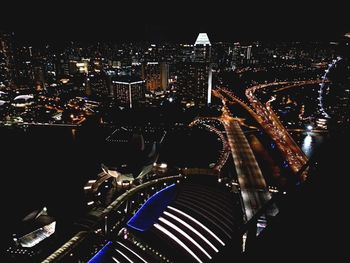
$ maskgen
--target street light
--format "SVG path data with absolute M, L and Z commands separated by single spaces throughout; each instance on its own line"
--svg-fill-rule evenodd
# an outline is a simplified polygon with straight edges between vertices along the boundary
M 313 126 L 312 125 L 308 125 L 307 128 L 308 131 L 312 131 L 313 130 Z

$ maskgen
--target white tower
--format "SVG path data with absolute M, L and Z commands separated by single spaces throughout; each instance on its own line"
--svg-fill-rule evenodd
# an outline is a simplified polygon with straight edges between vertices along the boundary
M 194 45 L 194 61 L 198 63 L 205 64 L 208 75 L 207 73 L 207 102 L 208 106 L 211 102 L 212 84 L 212 67 L 210 63 L 211 61 L 211 44 L 209 39 L 207 33 L 199 33 Z

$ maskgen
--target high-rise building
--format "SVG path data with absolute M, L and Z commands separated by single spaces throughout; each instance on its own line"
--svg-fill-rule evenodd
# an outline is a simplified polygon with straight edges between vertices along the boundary
M 240 43 L 239 42 L 235 42 L 232 51 L 232 66 L 237 67 L 243 64 L 243 58 L 241 54 L 242 48 Z
M 176 57 L 176 61 L 181 62 L 190 62 L 193 58 L 194 54 L 193 45 L 185 44 L 180 44 L 178 48 L 178 52 Z
M 34 68 L 34 77 L 35 85 L 38 90 L 43 90 L 45 87 L 45 82 L 44 71 L 42 67 L 43 66 L 37 66 L 35 67 Z
M 120 104 L 127 106 L 131 108 L 136 104 L 144 100 L 145 96 L 145 81 L 137 78 L 135 78 L 128 76 L 122 76 L 112 81 L 112 89 L 114 97 L 115 97 Z
M 176 65 L 177 69 L 177 93 L 181 98 L 183 102 L 188 103 L 193 103 L 198 106 L 204 106 L 211 103 L 212 81 L 211 49 L 211 44 L 208 37 L 206 33 L 200 33 L 197 38 L 194 45 L 194 53 L 193 62 L 188 62 L 180 63 Z
M 166 90 L 168 87 L 169 70 L 169 66 L 167 63 L 163 62 L 160 63 L 156 62 L 146 62 L 148 63 L 143 63 L 142 68 L 142 75 L 143 81 L 144 79 L 146 83 L 146 87 L 148 91 L 153 91 L 161 89 L 162 90 Z
M 88 62 L 90 62 L 86 59 L 82 59 L 81 61 L 70 60 L 69 63 L 69 74 L 73 75 L 77 73 L 82 73 L 87 74 L 88 72 Z
M 86 78 L 85 91 L 87 95 L 94 95 L 100 97 L 106 97 L 109 95 L 109 91 L 107 83 L 107 78 L 108 78 L 105 74 L 99 73 L 92 73 L 86 76 Z
M 15 65 L 13 45 L 13 36 L 12 34 L 4 33 L 0 32 L 0 85 L 10 86 L 13 84 L 15 77 Z
M 17 50 L 16 51 L 16 68 L 17 72 L 16 77 L 16 82 L 19 86 L 24 85 L 28 85 L 29 83 L 33 83 L 34 77 L 33 53 L 33 51 L 27 47 L 22 47 Z
M 255 63 L 255 61 L 253 57 L 253 45 L 243 46 L 238 42 L 234 44 L 232 52 L 232 61 L 234 66 L 240 66 L 249 65 Z
M 252 57 L 252 46 L 250 45 L 251 46 L 247 46 L 246 57 L 247 60 L 250 60 Z
M 199 33 L 194 45 L 194 61 L 197 62 L 210 62 L 211 60 L 211 44 L 208 37 L 206 33 Z
M 198 106 L 204 106 L 211 102 L 212 78 L 212 71 L 210 63 L 190 62 L 186 62 L 182 63 L 178 63 L 176 66 L 177 70 L 177 96 L 181 98 L 182 102 L 187 103 L 193 103 Z

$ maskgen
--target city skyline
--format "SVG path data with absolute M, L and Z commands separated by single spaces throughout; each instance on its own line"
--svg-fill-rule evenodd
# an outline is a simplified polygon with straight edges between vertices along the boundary
M 80 2 L 71 3 L 63 1 L 55 3 L 10 3 L 0 17 L 0 127 L 2 198 L 1 248 L 7 263 L 41 262 L 45 263 L 174 262 L 227 262 L 228 258 L 238 262 L 293 259 L 313 260 L 316 254 L 337 258 L 346 242 L 332 242 L 341 238 L 348 223 L 341 214 L 333 213 L 346 207 L 348 185 L 345 179 L 348 161 L 347 150 L 350 125 L 350 26 L 344 10 L 334 3 L 309 5 L 281 3 L 169 2 Z

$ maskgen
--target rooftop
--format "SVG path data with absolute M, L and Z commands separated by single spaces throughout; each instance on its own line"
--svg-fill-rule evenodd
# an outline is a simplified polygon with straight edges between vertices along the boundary
M 199 34 L 195 42 L 195 45 L 207 45 L 211 46 L 210 40 L 209 39 L 207 33 L 199 33 Z
M 123 75 L 121 76 L 117 76 L 113 78 L 113 83 L 120 83 L 131 84 L 135 84 L 139 82 L 140 82 L 144 81 L 140 78 L 135 76 L 129 75 Z

